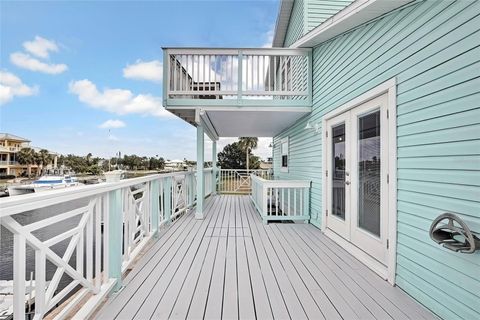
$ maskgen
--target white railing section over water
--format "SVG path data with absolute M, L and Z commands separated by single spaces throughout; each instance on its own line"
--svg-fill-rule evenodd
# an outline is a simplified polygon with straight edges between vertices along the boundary
M 296 49 L 280 48 L 246 49 L 196 48 L 164 48 L 165 85 L 165 99 L 240 99 L 259 98 L 307 100 L 311 97 L 311 50 L 300 48 Z
M 248 170 L 244 169 L 220 169 L 218 180 L 218 192 L 224 194 L 251 194 L 251 175 L 258 176 L 268 180 L 271 176 L 271 170 L 257 169 Z
M 257 176 L 251 175 L 252 190 L 251 197 L 257 210 L 260 214 L 264 222 L 286 220 L 301 220 L 308 221 L 310 218 L 310 181 L 298 180 L 267 180 Z
M 121 278 L 149 239 L 156 234 L 162 225 L 171 222 L 179 215 L 196 204 L 196 172 L 175 173 L 154 175 L 115 182 L 50 191 L 29 195 L 1 199 L 0 224 L 8 229 L 13 235 L 14 318 L 24 320 L 26 312 L 25 295 L 27 284 L 27 248 L 33 249 L 34 253 L 35 309 L 33 318 L 40 319 L 63 302 L 62 307 L 54 318 L 63 319 L 77 307 L 82 300 L 89 298 L 76 314 L 77 318 L 87 318 L 110 290 L 121 286 Z M 56 208 L 59 213 L 27 224 L 20 223 L 16 216 L 45 208 Z M 207 168 L 204 172 L 205 180 L 205 197 L 213 192 L 212 170 Z M 61 229 L 60 233 L 46 239 L 40 236 L 38 230 L 54 226 Z M 54 275 L 47 279 L 47 263 L 54 266 Z M 54 246 L 64 242 L 66 249 L 59 253 Z M 64 304 L 65 299 L 75 292 Z M 65 278 L 70 280 L 65 285 Z

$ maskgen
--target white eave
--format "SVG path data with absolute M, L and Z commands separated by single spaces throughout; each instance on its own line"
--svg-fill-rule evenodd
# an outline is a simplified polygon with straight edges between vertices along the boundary
M 294 0 L 282 0 L 280 4 L 278 17 L 277 18 L 275 29 L 274 36 L 272 43 L 272 47 L 283 47 L 285 38 L 288 28 L 290 17 L 294 2 Z
M 414 0 L 356 0 L 333 16 L 325 21 L 317 27 L 298 40 L 289 47 L 294 48 L 301 48 L 299 47 L 312 48 L 334 37 L 374 19 L 409 3 Z

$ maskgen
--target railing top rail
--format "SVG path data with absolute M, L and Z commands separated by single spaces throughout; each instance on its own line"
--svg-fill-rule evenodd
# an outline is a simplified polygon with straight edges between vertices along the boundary
M 307 55 L 311 52 L 311 48 L 206 48 L 184 47 L 164 47 L 163 50 L 168 53 L 173 54 L 206 54 L 204 55 L 212 54 L 237 55 L 241 53 L 245 55 Z
M 23 212 L 45 207 L 73 200 L 85 198 L 123 188 L 129 187 L 163 178 L 195 174 L 196 171 L 183 171 L 181 172 L 155 174 L 142 177 L 127 179 L 117 182 L 113 182 L 91 185 L 79 186 L 74 188 L 56 189 L 21 196 L 2 198 L 0 200 L 0 218 L 3 217 L 17 214 Z M 211 171 L 213 168 L 208 168 L 203 171 Z
M 310 187 L 311 185 L 311 181 L 309 180 L 290 180 L 286 179 L 276 180 L 270 180 L 264 179 L 258 176 L 252 175 L 251 174 L 251 179 L 254 180 L 258 181 L 258 182 L 266 185 L 269 187 L 299 187 L 297 188 Z
M 219 170 L 224 171 L 245 171 L 252 172 L 265 171 L 269 171 L 269 169 L 247 169 L 249 170 L 245 169 L 224 169 L 222 168 Z

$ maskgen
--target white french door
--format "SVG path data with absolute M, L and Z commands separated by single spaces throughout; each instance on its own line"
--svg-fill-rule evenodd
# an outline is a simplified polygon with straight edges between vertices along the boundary
M 327 138 L 326 142 L 327 152 L 327 219 L 326 224 L 328 228 L 384 265 L 387 265 L 388 207 L 388 187 L 387 183 L 388 163 L 388 142 L 387 95 L 382 95 L 326 121 Z

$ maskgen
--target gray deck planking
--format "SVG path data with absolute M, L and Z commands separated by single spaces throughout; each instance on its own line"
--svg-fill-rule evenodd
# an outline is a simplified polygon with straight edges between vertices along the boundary
M 206 201 L 205 220 L 195 220 L 192 214 L 185 215 L 161 233 L 159 238 L 124 280 L 124 289 L 111 297 L 97 315 L 97 319 L 284 319 L 433 319 L 433 315 L 398 288 L 391 286 L 311 225 L 295 224 L 263 224 L 248 196 L 224 196 L 214 196 Z

